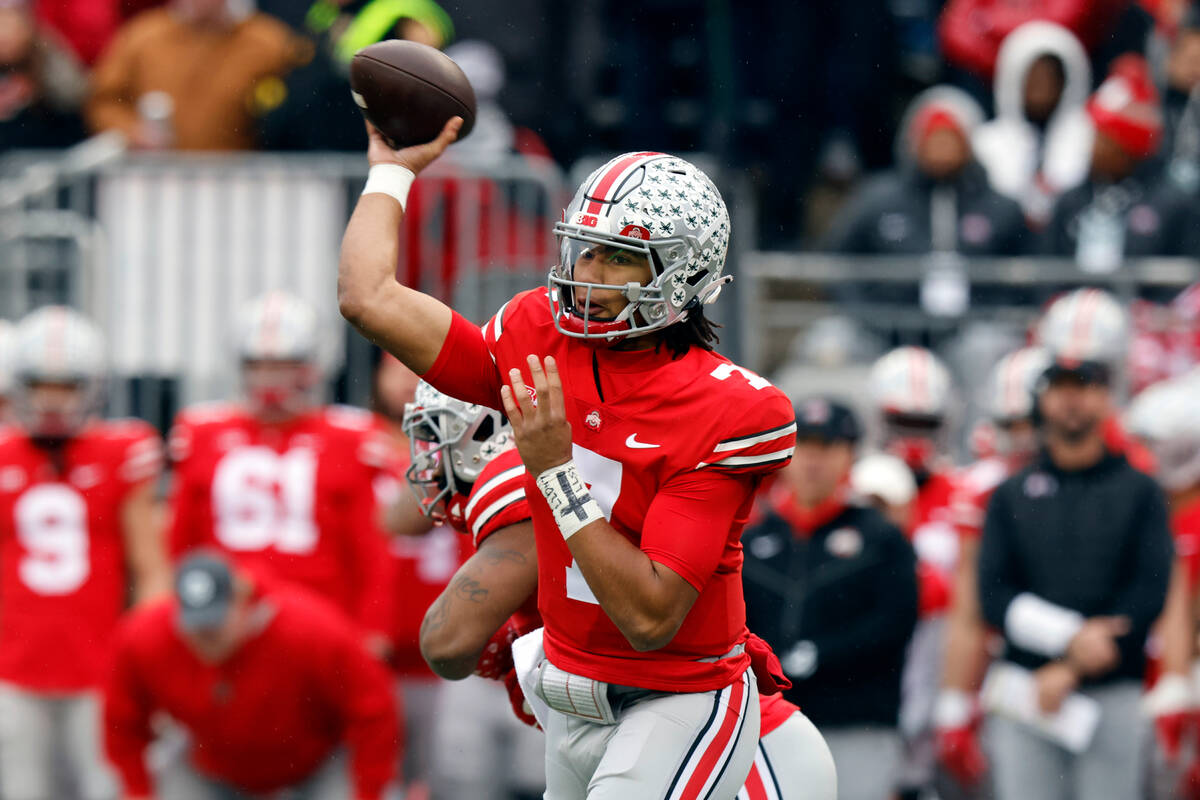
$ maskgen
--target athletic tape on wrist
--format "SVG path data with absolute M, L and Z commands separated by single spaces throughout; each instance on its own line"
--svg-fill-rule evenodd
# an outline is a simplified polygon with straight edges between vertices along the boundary
M 554 515 L 557 524 L 565 540 L 584 527 L 604 517 L 597 503 L 591 496 L 586 486 L 580 477 L 573 461 L 569 461 L 564 464 L 546 470 L 537 477 L 536 482 Z
M 402 208 L 406 208 L 407 198 L 416 176 L 413 172 L 405 167 L 394 164 L 378 164 L 370 167 L 367 181 L 362 194 L 380 193 L 392 197 L 398 201 Z

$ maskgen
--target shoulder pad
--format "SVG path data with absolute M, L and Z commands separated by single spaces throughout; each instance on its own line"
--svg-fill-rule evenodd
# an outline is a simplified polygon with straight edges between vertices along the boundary
M 695 468 L 708 468 L 740 472 L 769 472 L 780 468 L 790 461 L 794 449 L 796 428 L 795 415 L 790 401 L 785 395 L 764 379 L 759 378 L 762 382 L 759 389 L 747 388 L 741 391 L 752 392 L 753 396 L 738 404 L 739 413 L 727 416 L 716 430 L 718 438 L 711 446 Z M 732 379 L 730 371 L 723 371 L 725 378 L 718 380 Z

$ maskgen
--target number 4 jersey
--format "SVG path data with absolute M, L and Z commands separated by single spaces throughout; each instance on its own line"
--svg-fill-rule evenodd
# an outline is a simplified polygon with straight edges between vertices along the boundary
M 80 691 L 99 685 L 107 662 L 108 643 L 127 601 L 128 585 L 122 519 L 122 507 L 135 489 L 160 476 L 162 458 L 160 437 L 149 425 L 138 421 L 94 422 L 66 444 L 57 460 L 17 428 L 0 429 L 0 679 L 37 692 Z
M 363 410 L 340 406 L 320 407 L 282 426 L 265 425 L 235 405 L 207 405 L 185 410 L 179 416 L 169 438 L 169 454 L 175 469 L 171 506 L 171 551 L 176 557 L 195 547 L 217 546 L 252 568 L 261 569 L 325 597 L 371 632 L 389 634 L 391 618 L 389 558 L 378 521 L 374 485 L 378 476 L 392 473 L 393 448 L 378 417 Z
M 796 434 L 790 401 L 768 381 L 698 347 L 677 358 L 666 348 L 620 352 L 561 335 L 552 322 L 546 288 L 519 294 L 479 331 L 457 314 L 440 356 L 424 377 L 441 391 L 467 401 L 500 408 L 499 389 L 510 368 L 519 368 L 532 386 L 526 356 L 555 356 L 562 378 L 576 466 L 610 524 L 652 559 L 678 573 L 700 594 L 672 641 L 660 650 L 637 653 L 607 616 L 574 560 L 531 476 L 526 482 L 539 549 L 539 608 L 544 619 L 546 656 L 561 669 L 612 683 L 669 691 L 701 691 L 728 686 L 750 663 L 734 650 L 747 636 L 742 592 L 740 535 L 761 476 L 788 463 Z

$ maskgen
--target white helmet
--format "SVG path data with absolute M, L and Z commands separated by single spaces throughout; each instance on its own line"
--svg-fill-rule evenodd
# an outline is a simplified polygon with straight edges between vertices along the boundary
M 304 300 L 283 291 L 273 291 L 252 301 L 243 311 L 238 329 L 237 342 L 238 355 L 243 360 L 316 362 L 318 355 L 318 322 L 316 313 Z
M 411 463 L 405 478 L 420 500 L 423 512 L 429 517 L 433 514 L 439 502 L 458 493 L 466 494 L 491 459 L 514 445 L 508 420 L 499 411 L 453 398 L 439 391 L 423 380 L 417 386 L 413 402 L 406 404 L 402 428 L 410 440 Z
M 15 326 L 10 322 L 0 319 L 0 398 L 4 398 L 11 394 L 14 388 L 15 376 L 16 345 Z
M 869 383 L 873 404 L 885 415 L 889 415 L 940 420 L 949 411 L 951 380 L 948 370 L 932 352 L 922 347 L 904 346 L 891 351 L 877 360 L 870 370 Z
M 76 433 L 100 407 L 106 366 L 104 338 L 98 327 L 82 314 L 64 306 L 48 306 L 36 310 L 21 320 L 16 329 L 15 370 L 17 385 L 14 402 L 17 418 L 33 436 L 50 439 L 64 439 Z M 32 386 L 40 383 L 75 384 L 79 391 L 73 400 L 44 407 L 33 397 Z
M 1129 432 L 1143 440 L 1155 457 L 1157 478 L 1166 490 L 1179 491 L 1200 484 L 1200 415 L 1196 414 L 1197 401 L 1200 397 L 1200 382 L 1186 377 L 1158 383 L 1141 392 L 1132 402 L 1125 419 Z
M 686 160 L 660 153 L 646 152 L 620 155 L 596 170 L 582 183 L 554 231 L 560 242 L 560 259 L 549 275 L 551 309 L 557 330 L 572 337 L 615 341 L 627 336 L 640 336 L 687 319 L 690 312 L 714 301 L 729 277 L 722 277 L 730 233 L 730 217 L 718 190 L 704 173 Z M 621 248 L 648 259 L 652 276 L 648 284 L 596 284 L 574 280 L 576 261 L 599 246 Z M 630 303 L 612 320 L 592 320 L 577 308 L 575 289 L 586 289 L 585 308 L 594 289 L 620 292 Z
M 1053 362 L 1095 362 L 1113 370 L 1123 363 L 1127 345 L 1128 316 L 1116 299 L 1105 290 L 1085 288 L 1073 291 L 1055 300 L 1043 316 L 1037 331 L 1038 343 L 1048 350 Z
M 1034 392 L 1039 379 L 1050 365 L 1050 354 L 1042 347 L 1025 347 L 1003 357 L 994 367 L 987 383 L 987 391 L 983 405 L 987 416 L 997 422 L 1013 421 L 1030 418 L 1034 411 Z

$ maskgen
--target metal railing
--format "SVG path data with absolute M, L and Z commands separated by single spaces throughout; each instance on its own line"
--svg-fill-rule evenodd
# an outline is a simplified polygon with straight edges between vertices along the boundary
M 950 260 L 934 257 L 853 257 L 810 253 L 751 252 L 741 256 L 739 319 L 746 365 L 770 374 L 783 363 L 793 340 L 819 319 L 835 315 L 849 317 L 888 343 L 943 344 L 975 322 L 997 322 L 1024 329 L 1036 318 L 1043 304 L 1060 291 L 1085 285 L 1106 288 L 1127 302 L 1139 297 L 1164 300 L 1200 278 L 1200 260 L 1177 258 L 1131 260 L 1110 274 L 1086 273 L 1071 260 L 1034 258 Z M 945 294 L 960 294 L 966 305 L 950 310 L 936 298 Z

